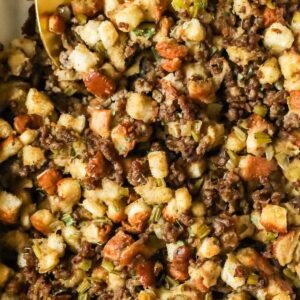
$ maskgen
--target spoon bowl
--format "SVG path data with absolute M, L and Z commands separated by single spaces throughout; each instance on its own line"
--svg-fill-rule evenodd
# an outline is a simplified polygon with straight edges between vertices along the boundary
M 50 32 L 48 27 L 50 15 L 54 13 L 59 5 L 64 5 L 69 4 L 71 0 L 35 0 L 36 14 L 37 16 L 38 26 L 41 38 L 45 48 L 50 58 L 53 62 L 56 67 L 59 67 L 60 63 L 59 62 L 59 54 L 62 47 L 62 44 L 60 36 L 54 33 Z

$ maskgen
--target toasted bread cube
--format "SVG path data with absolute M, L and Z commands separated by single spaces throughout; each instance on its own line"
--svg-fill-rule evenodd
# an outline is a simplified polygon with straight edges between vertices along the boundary
M 23 145 L 19 138 L 12 136 L 10 136 L 5 140 L 1 142 L 0 147 L 0 163 L 6 160 L 10 157 L 16 155 L 23 147 Z
M 35 139 L 36 139 L 38 135 L 38 131 L 36 130 L 30 129 L 25 130 L 22 134 L 21 134 L 19 138 L 20 138 L 20 140 L 24 145 L 28 145 L 32 144 Z
M 114 146 L 120 155 L 122 155 L 125 157 L 127 156 L 130 151 L 134 148 L 136 142 L 128 137 L 127 129 L 123 126 L 120 124 L 113 128 L 113 129 L 111 133 L 111 136 Z
M 125 279 L 120 275 L 121 274 L 111 272 L 109 273 L 108 274 L 108 278 L 107 282 L 108 286 L 108 289 L 117 292 L 119 290 L 124 288 L 126 283 Z
M 12 273 L 12 270 L 10 268 L 5 265 L 1 263 L 0 264 L 0 287 L 3 287 L 4 285 L 7 281 Z
M 107 54 L 111 63 L 116 69 L 116 70 L 120 72 L 124 72 L 126 69 L 126 60 L 125 53 L 126 35 L 124 34 L 120 34 L 119 37 L 118 41 L 111 47 L 107 49 Z
M 47 209 L 42 209 L 37 211 L 30 217 L 31 225 L 38 231 L 46 235 L 50 234 L 52 230 L 50 226 L 55 220 L 55 218 L 51 212 Z
M 286 209 L 277 205 L 275 205 L 267 204 L 262 210 L 260 223 L 264 226 L 266 230 L 281 233 L 286 233 L 287 231 L 287 213 Z
M 114 45 L 118 39 L 119 34 L 118 33 L 113 24 L 113 23 L 107 20 L 102 22 L 101 23 L 98 29 L 98 31 L 99 35 L 104 47 L 107 49 L 113 46 L 115 46 Z
M 91 114 L 91 118 L 89 124 L 92 131 L 98 134 L 102 137 L 105 138 L 109 138 L 110 134 L 111 113 L 111 110 L 98 109 L 94 109 Z
M 126 247 L 134 242 L 133 238 L 130 235 L 126 234 L 122 231 L 118 231 L 116 235 L 111 238 L 106 244 L 103 250 L 103 257 L 110 260 L 115 262 L 119 261 L 122 252 Z
M 156 180 L 152 177 L 149 177 L 146 184 L 144 185 L 140 185 L 135 187 L 135 191 L 144 199 L 147 204 L 151 205 L 164 203 L 168 203 L 173 197 L 174 193 L 170 188 L 162 186 L 157 186 Z
M 108 224 L 100 224 L 96 222 L 90 221 L 92 222 L 87 222 L 81 227 L 82 237 L 85 240 L 89 243 L 96 244 L 101 243 L 99 244 L 103 244 L 106 243 L 109 238 L 109 235 L 112 228 L 112 226 Z
M 254 12 L 251 6 L 251 5 L 248 0 L 234 0 L 233 3 L 233 9 L 234 13 L 240 17 L 242 19 L 246 19 L 244 18 L 250 17 L 252 16 Z
M 64 33 L 65 29 L 65 23 L 64 19 L 58 14 L 56 12 L 49 17 L 48 24 L 49 31 L 59 35 Z
M 86 46 L 82 44 L 78 44 L 75 48 L 71 53 L 69 57 L 69 60 L 72 67 L 78 72 L 86 72 L 97 65 L 99 61 L 99 57 L 94 53 L 90 51 L 89 50 Z
M 300 61 L 300 55 L 294 50 L 284 52 L 278 59 L 280 66 L 283 75 L 286 80 L 291 80 L 295 78 L 296 76 L 300 74 L 300 65 L 299 67 Z
M 127 215 L 128 219 L 128 223 L 133 227 L 139 229 L 137 228 L 142 228 L 150 216 L 151 212 L 151 208 L 145 203 L 140 199 L 130 204 L 126 207 L 125 212 Z
M 1 139 L 5 139 L 9 137 L 11 134 L 12 136 L 13 130 L 9 123 L 3 119 L 0 119 L 0 137 Z
M 176 190 L 175 193 L 176 206 L 179 213 L 184 213 L 188 211 L 191 208 L 192 204 L 192 198 L 187 188 L 185 187 L 184 187 Z
M 225 146 L 226 148 L 227 149 L 234 152 L 238 152 L 244 149 L 246 145 L 246 139 L 241 139 L 235 132 L 234 129 L 227 137 Z M 246 134 L 245 137 L 246 138 Z
M 139 24 L 143 21 L 144 17 L 143 11 L 140 8 L 140 7 L 134 4 L 130 3 L 126 3 L 122 5 L 121 5 L 114 11 L 110 13 L 110 16 L 112 20 L 117 26 L 119 30 L 125 32 L 129 32 L 136 28 Z
M 232 46 L 228 46 L 226 49 L 227 52 L 231 61 L 241 66 L 244 66 L 248 65 L 250 61 L 252 61 L 256 59 L 257 53 L 254 51 L 249 51 L 247 48 L 243 47 Z
M 158 178 L 163 178 L 167 177 L 168 173 L 168 163 L 166 155 L 167 154 L 163 151 L 153 151 L 148 154 L 148 160 L 150 168 L 151 173 L 153 177 Z
M 292 31 L 287 27 L 281 24 L 282 23 L 275 22 L 267 28 L 267 29 L 264 36 L 264 46 L 268 49 L 270 49 L 271 53 L 276 54 L 280 54 L 285 50 L 290 49 L 294 41 L 294 37 Z
M 85 126 L 85 117 L 84 115 L 80 115 L 76 117 L 73 116 L 69 114 L 61 114 L 57 123 L 58 124 L 70 129 L 74 130 L 76 132 L 80 133 L 84 130 Z
M 21 207 L 22 203 L 22 202 L 19 198 L 12 194 L 8 193 L 4 191 L 0 191 L 0 220 L 6 223 L 12 224 L 16 223 L 19 211 Z
M 202 176 L 206 169 L 206 164 L 205 160 L 200 160 L 202 161 L 195 161 L 188 164 L 187 168 L 187 172 L 189 177 L 194 179 L 199 178 Z
M 81 197 L 81 188 L 79 183 L 76 179 L 70 178 L 65 178 L 60 180 L 57 184 L 57 192 L 60 200 L 59 207 L 62 212 L 67 213 L 71 213 L 72 211 L 73 206 L 77 204 L 79 201 Z
M 281 73 L 277 59 L 274 57 L 268 59 L 259 67 L 258 74 L 259 80 L 261 84 L 272 84 L 276 82 L 281 76 Z
M 188 92 L 190 97 L 195 101 L 200 104 L 203 103 L 207 103 L 205 104 L 211 103 L 215 101 L 215 89 L 214 84 L 212 80 L 198 80 L 190 79 L 187 84 Z
M 67 245 L 69 245 L 73 251 L 77 251 L 80 249 L 81 243 L 80 245 L 81 239 L 81 232 L 75 227 L 71 225 L 67 225 L 69 226 L 65 226 L 62 230 L 62 235 Z
M 147 96 L 136 93 L 130 93 L 128 98 L 127 101 L 126 107 L 126 111 L 130 117 L 134 119 L 143 121 L 146 123 L 152 122 L 156 119 L 158 112 L 157 104 L 155 100 L 153 100 Z
M 26 56 L 24 52 L 19 49 L 14 49 L 9 55 L 7 63 L 9 67 L 12 74 L 12 75 L 16 76 L 20 76 L 26 66 L 29 62 L 29 58 L 27 57 Z
M 126 218 L 125 210 L 125 206 L 124 202 L 120 201 L 121 200 L 117 200 L 110 204 L 108 204 L 108 208 L 106 213 L 109 219 L 111 219 L 114 223 L 118 223 L 124 221 Z
M 88 211 L 95 217 L 99 218 L 104 217 L 107 209 L 105 205 L 99 200 L 95 199 L 86 199 L 82 202 L 82 206 Z
M 11 41 L 10 45 L 12 48 L 16 48 L 21 50 L 25 53 L 27 57 L 32 58 L 35 56 L 36 52 L 36 41 L 26 38 L 16 38 Z
M 166 9 L 168 5 L 168 1 L 166 0 L 154 0 L 156 1 L 150 0 L 136 0 L 135 3 L 139 6 L 141 7 L 145 17 L 145 20 L 148 21 L 152 22 L 153 21 L 157 22 L 161 19 L 162 15 Z
M 216 285 L 222 269 L 219 263 L 215 262 L 211 260 L 206 260 L 200 267 L 196 268 L 191 267 L 189 268 L 189 272 L 191 276 L 191 278 L 195 285 L 197 289 L 204 293 L 209 291 L 209 288 Z
M 183 39 L 192 42 L 200 42 L 204 41 L 206 36 L 206 32 L 205 28 L 200 22 L 198 19 L 193 18 L 191 20 L 184 22 L 183 27 Z
M 290 91 L 290 95 L 289 102 L 288 100 L 290 110 L 297 113 L 300 112 L 300 90 L 296 90 L 294 91 Z
M 53 168 L 50 168 L 46 170 L 39 175 L 38 174 L 37 180 L 39 185 L 46 193 L 50 195 L 54 195 L 56 193 L 57 189 L 57 184 L 60 179 L 61 179 L 61 175 L 59 171 Z
M 86 176 L 87 172 L 87 163 L 83 161 L 83 159 L 76 158 L 71 161 L 65 169 L 65 171 L 70 173 L 72 178 L 74 178 L 80 180 L 84 180 Z
M 220 248 L 219 241 L 214 237 L 206 237 L 201 243 L 199 248 L 197 252 L 197 255 L 201 257 L 199 258 L 210 258 L 219 254 L 221 250 Z
M 34 166 L 38 168 L 40 168 L 46 161 L 46 159 L 44 155 L 44 150 L 38 147 L 34 147 L 30 145 L 26 145 L 23 149 L 23 165 L 26 166 Z
M 86 44 L 90 47 L 94 47 L 100 40 L 99 28 L 101 23 L 100 21 L 94 20 L 89 20 L 85 25 L 81 26 L 77 26 L 75 29 L 75 31 L 85 43 Z
M 26 101 L 26 106 L 29 114 L 35 114 L 39 115 L 44 118 L 47 117 L 52 114 L 54 110 L 54 106 L 48 96 L 41 92 L 40 92 L 33 88 L 31 88 L 28 93 Z
M 236 272 L 237 268 L 241 265 L 237 259 L 233 254 L 227 254 L 227 259 L 223 267 L 221 275 L 222 280 L 228 285 L 234 289 L 236 289 L 240 287 L 245 284 L 246 280 L 246 278 L 242 277 L 238 277 L 236 276 Z
M 273 160 L 269 161 L 265 158 L 261 157 L 256 157 L 249 155 L 246 156 L 241 158 L 240 163 L 239 161 L 240 174 L 242 178 L 246 181 L 257 180 L 261 177 L 266 177 L 270 176 L 271 173 L 277 169 L 277 165 L 276 164 Z
M 95 16 L 96 14 L 100 12 L 103 6 L 103 0 L 72 0 L 71 3 L 72 10 L 74 15 L 81 14 L 91 17 Z
M 292 29 L 296 32 L 299 32 L 300 30 L 300 13 L 299 11 L 295 11 L 293 15 L 292 21 L 291 24 Z
M 273 244 L 273 254 L 274 256 L 278 261 L 281 266 L 284 266 L 292 262 L 292 261 L 294 257 L 294 253 L 299 244 L 300 231 L 298 230 L 293 230 L 284 235 L 280 235 L 277 239 Z

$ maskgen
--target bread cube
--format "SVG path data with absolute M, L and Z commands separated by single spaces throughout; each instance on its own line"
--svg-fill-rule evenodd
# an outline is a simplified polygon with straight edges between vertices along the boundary
M 192 42 L 200 42 L 204 41 L 206 36 L 206 32 L 205 27 L 200 23 L 201 22 L 197 19 L 194 18 L 189 21 L 184 22 L 182 26 L 183 26 L 183 39 Z
M 32 146 L 30 145 L 26 145 L 23 149 L 23 155 L 22 153 L 23 161 L 23 165 L 26 166 L 34 166 L 38 168 L 40 168 L 46 161 L 46 159 L 44 155 L 44 150 L 40 149 L 42 148 Z
M 38 135 L 38 131 L 36 130 L 30 129 L 26 129 L 19 137 L 19 138 L 23 145 L 28 145 L 32 144 L 35 139 L 36 139 Z
M 300 56 L 295 50 L 291 50 L 283 53 L 278 59 L 282 73 L 285 79 L 290 80 L 292 80 L 296 76 L 300 74 Z
M 181 187 L 183 188 L 180 188 L 175 191 L 175 195 L 176 205 L 177 209 L 180 214 L 183 213 L 187 212 L 191 207 L 192 205 L 192 197 L 186 187 Z
M 0 264 L 0 287 L 3 287 L 6 282 L 7 282 L 9 278 L 12 274 L 12 270 L 8 267 L 5 265 L 1 263 Z
M 91 17 L 95 16 L 96 14 L 100 12 L 103 6 L 103 0 L 72 0 L 71 3 L 72 10 L 74 15 L 81 14 Z
M 47 209 L 42 209 L 37 211 L 30 217 L 31 225 L 38 231 L 46 235 L 50 234 L 52 230 L 50 226 L 56 219 L 55 218 L 53 214 Z
M 152 205 L 164 203 L 166 203 L 173 198 L 174 193 L 170 188 L 162 186 L 157 186 L 157 183 L 155 179 L 151 177 L 149 177 L 146 184 L 144 185 L 140 185 L 135 187 L 135 191 L 144 199 L 147 204 Z
M 69 114 L 61 114 L 57 123 L 59 125 L 63 126 L 76 132 L 80 133 L 84 130 L 85 126 L 85 122 L 86 120 L 84 115 L 80 115 L 76 117 L 73 116 Z
M 7 63 L 12 74 L 12 75 L 16 76 L 20 76 L 23 71 L 28 63 L 29 63 L 29 58 L 27 58 L 24 52 L 18 49 L 14 49 L 9 55 L 8 58 Z
M 77 26 L 75 29 L 75 31 L 85 43 L 87 45 L 90 47 L 93 47 L 100 41 L 101 37 L 100 39 L 99 29 L 101 22 L 96 20 L 89 20 L 86 24 L 81 26 Z
M 86 72 L 95 67 L 99 62 L 99 58 L 97 54 L 90 51 L 89 50 L 86 46 L 82 44 L 78 44 L 72 52 L 70 53 L 69 58 L 70 63 L 73 68 L 78 72 Z
M 91 118 L 89 124 L 91 130 L 97 134 L 104 138 L 109 138 L 110 134 L 111 113 L 111 110 L 100 109 L 96 109 L 91 112 Z
M 84 159 L 74 158 L 76 159 L 72 159 L 71 161 L 65 169 L 65 172 L 69 172 L 72 178 L 78 179 L 79 180 L 83 180 L 86 178 L 87 172 L 87 163 L 82 160 Z
M 200 160 L 202 161 L 195 161 L 188 164 L 187 168 L 187 172 L 189 177 L 194 179 L 199 178 L 202 176 L 206 169 L 206 164 L 205 160 Z
M 70 178 L 65 178 L 60 180 L 57 184 L 57 193 L 59 197 L 59 209 L 64 213 L 71 213 L 72 211 L 73 206 L 75 206 L 79 201 L 81 197 L 81 188 L 79 183 L 76 179 Z
M 23 147 L 23 145 L 19 138 L 13 136 L 9 136 L 9 137 L 0 143 L 0 163 L 17 154 Z
M 268 49 L 269 49 L 271 53 L 277 55 L 281 54 L 284 50 L 286 50 L 290 49 L 294 41 L 294 37 L 292 32 L 287 26 L 280 24 L 282 23 L 275 22 L 268 27 L 265 32 L 264 39 L 264 46 Z
M 15 38 L 17 39 L 13 39 L 10 43 L 10 45 L 12 48 L 16 48 L 21 50 L 25 53 L 28 58 L 33 58 L 36 54 L 36 41 L 26 38 Z
M 266 230 L 274 232 L 282 233 L 286 233 L 287 231 L 287 210 L 283 207 L 276 205 L 267 204 L 262 210 L 260 222 L 264 227 Z
M 106 20 L 106 21 L 101 22 L 100 27 L 99 25 L 98 31 L 99 35 L 104 47 L 107 49 L 111 47 L 115 44 L 118 39 L 118 33 L 114 26 L 112 22 Z
M 43 93 L 38 91 L 34 88 L 31 88 L 28 93 L 27 97 L 26 102 L 25 104 L 29 114 L 35 114 L 39 115 L 44 118 L 50 116 L 54 111 L 54 106 L 48 96 Z
M 130 117 L 134 119 L 143 121 L 146 123 L 154 122 L 158 114 L 158 109 L 156 101 L 144 95 L 136 93 L 130 93 L 128 97 L 126 107 L 126 111 Z
M 277 59 L 274 57 L 267 59 L 259 68 L 258 72 L 259 82 L 262 84 L 273 84 L 281 77 L 281 73 Z
M 226 49 L 227 52 L 231 61 L 241 66 L 245 66 L 249 64 L 249 62 L 255 60 L 258 54 L 257 52 L 253 51 L 248 51 L 247 48 L 234 46 L 228 46 Z
M 97 244 L 103 244 L 107 242 L 112 226 L 108 224 L 101 224 L 97 222 L 91 222 L 86 222 L 81 228 L 82 238 L 88 242 L 88 243 Z
M 168 5 L 168 1 L 166 0 L 154 0 L 156 1 L 150 0 L 135 0 L 135 2 L 142 10 L 144 14 L 145 20 L 147 21 L 154 22 L 152 21 L 158 22 L 161 18 L 162 15 L 166 9 Z
M 131 140 L 128 136 L 127 129 L 123 126 L 120 124 L 113 128 L 113 129 L 111 133 L 111 136 L 114 146 L 120 155 L 122 155 L 125 157 L 127 156 L 130 151 L 134 148 L 136 142 L 135 140 Z
M 274 160 L 269 161 L 265 158 L 261 157 L 256 157 L 251 155 L 247 155 L 247 156 L 242 157 L 239 163 L 240 174 L 242 178 L 246 181 L 257 180 L 261 177 L 266 177 L 270 176 L 271 173 L 277 169 L 277 166 Z
M 106 206 L 99 200 L 95 199 L 86 199 L 82 202 L 82 206 L 88 211 L 95 217 L 99 218 L 104 217 L 107 210 Z
M 210 258 L 219 254 L 221 250 L 220 247 L 219 241 L 214 237 L 206 237 L 201 243 L 199 247 L 196 255 L 203 259 L 204 258 Z
M 291 27 L 293 30 L 293 31 L 298 33 L 300 30 L 300 13 L 299 11 L 295 11 L 293 15 L 292 21 L 291 23 Z
M 222 270 L 221 277 L 224 282 L 235 290 L 244 285 L 246 281 L 246 277 L 238 277 L 236 276 L 236 272 L 237 268 L 241 265 L 237 259 L 233 254 L 228 254 L 227 256 L 227 260 L 226 260 Z
M 1 139 L 5 139 L 9 137 L 11 134 L 12 136 L 13 130 L 9 123 L 3 119 L 0 119 L 0 137 Z
M 60 179 L 61 179 L 61 175 L 59 171 L 53 168 L 48 168 L 50 169 L 46 169 L 45 171 L 38 175 L 37 180 L 37 181 L 39 185 L 46 193 L 50 195 L 54 195 L 56 193 L 57 189 L 57 184 Z
M 13 224 L 17 222 L 17 220 L 18 214 L 22 204 L 22 202 L 19 198 L 12 194 L 1 190 L 0 195 L 0 220 L 6 223 Z
M 151 208 L 145 203 L 140 199 L 140 200 L 135 201 L 127 206 L 125 209 L 125 212 L 128 218 L 128 222 L 132 227 L 138 231 L 140 231 L 150 216 L 151 212 Z
M 158 178 L 163 178 L 167 177 L 168 173 L 168 163 L 166 153 L 163 151 L 153 151 L 148 154 L 148 160 L 151 173 L 153 177 Z
M 251 17 L 254 13 L 253 9 L 252 9 L 251 5 L 248 0 L 234 0 L 233 3 L 233 9 L 234 13 L 238 15 L 242 20 L 248 18 L 246 17 Z
M 134 4 L 130 3 L 126 3 L 119 6 L 118 7 L 115 11 L 112 12 L 111 11 L 109 15 L 112 20 L 117 26 L 119 30 L 125 32 L 129 32 L 136 28 L 144 19 L 144 15 L 143 12 L 140 7 Z
M 272 247 L 274 257 L 276 258 L 281 266 L 285 266 L 293 261 L 295 251 L 299 244 L 300 232 L 299 230 L 293 230 L 284 235 L 280 235 L 277 239 L 273 244 L 273 249 Z
M 199 104 L 204 103 L 206 104 L 211 103 L 215 101 L 215 87 L 213 82 L 214 81 L 209 79 L 207 80 L 197 80 L 192 79 L 188 80 L 187 85 L 189 96 Z

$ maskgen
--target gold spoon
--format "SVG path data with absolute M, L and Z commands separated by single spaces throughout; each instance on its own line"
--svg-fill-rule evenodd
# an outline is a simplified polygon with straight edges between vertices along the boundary
M 56 67 L 60 67 L 59 59 L 59 55 L 62 45 L 60 36 L 53 33 L 49 31 L 48 26 L 49 20 L 49 16 L 55 12 L 58 6 L 68 4 L 72 1 L 68 0 L 35 0 L 36 13 L 37 17 L 39 32 L 46 51 Z

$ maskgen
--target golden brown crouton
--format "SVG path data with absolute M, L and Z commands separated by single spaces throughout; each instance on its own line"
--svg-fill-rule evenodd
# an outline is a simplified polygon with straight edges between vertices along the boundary
M 57 189 L 57 184 L 58 182 L 62 177 L 59 171 L 53 168 L 48 168 L 50 169 L 47 169 L 39 175 L 38 174 L 37 180 L 39 185 L 46 193 L 50 195 L 54 195 L 56 193 Z
M 103 6 L 103 1 L 101 0 L 72 0 L 71 2 L 72 10 L 74 14 L 74 15 L 81 14 L 91 17 L 95 15 L 100 12 Z
M 261 177 L 268 177 L 271 173 L 277 169 L 277 165 L 276 164 L 273 160 L 269 162 L 266 158 L 260 157 L 256 157 L 251 155 L 247 155 L 241 159 L 239 164 L 240 172 L 241 177 L 246 181 L 257 180 Z
M 6 223 L 12 224 L 16 223 L 20 207 L 21 207 L 22 203 L 22 202 L 19 198 L 12 194 L 8 193 L 4 191 L 0 191 L 0 220 Z
M 198 103 L 209 103 L 214 102 L 215 98 L 215 89 L 214 84 L 212 80 L 188 80 L 187 86 L 188 90 L 189 96 Z
M 50 226 L 55 220 L 55 219 L 52 213 L 47 209 L 42 209 L 37 211 L 30 217 L 31 225 L 38 231 L 46 235 L 48 235 L 52 231 L 50 227 Z
M 108 138 L 110 135 L 111 112 L 111 110 L 100 109 L 96 109 L 91 112 L 90 127 L 92 131 L 104 138 Z
M 295 251 L 295 250 L 299 243 L 300 231 L 298 230 L 293 230 L 286 234 L 282 235 L 281 234 L 273 244 L 273 254 L 274 256 L 278 261 L 281 266 L 283 266 L 289 263 L 293 260 L 293 255 Z
M 275 205 L 267 204 L 262 210 L 260 222 L 265 228 L 267 231 L 271 231 L 281 233 L 286 233 L 287 231 L 287 210 L 283 207 L 277 206 L 279 205 Z
M 125 234 L 123 231 L 119 231 L 118 233 L 107 242 L 103 250 L 103 257 L 112 261 L 119 261 L 121 256 L 122 252 L 126 247 L 134 242 L 133 238 L 129 235 Z

